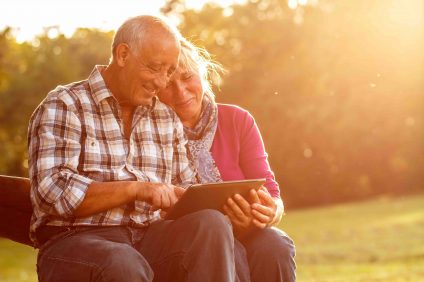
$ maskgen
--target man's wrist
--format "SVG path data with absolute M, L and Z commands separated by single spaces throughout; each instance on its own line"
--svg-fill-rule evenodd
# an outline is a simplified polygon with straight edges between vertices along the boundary
M 136 200 L 143 201 L 147 201 L 149 197 L 148 192 L 148 186 L 152 183 L 147 182 L 131 181 L 130 188 L 130 195 L 131 199 Z
M 131 181 L 129 183 L 127 191 L 128 191 L 129 198 L 133 201 L 137 200 L 139 196 L 138 193 L 138 186 L 136 181 Z

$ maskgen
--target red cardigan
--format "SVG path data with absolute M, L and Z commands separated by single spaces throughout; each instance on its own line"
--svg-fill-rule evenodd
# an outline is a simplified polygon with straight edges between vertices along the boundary
M 273 197 L 280 197 L 280 193 L 278 184 L 275 180 L 274 174 L 270 168 L 261 135 L 252 115 L 247 111 L 237 106 L 224 104 L 218 104 L 218 124 L 211 150 L 212 155 L 220 172 L 221 176 L 224 181 L 249 179 L 262 178 L 266 178 L 265 186 Z

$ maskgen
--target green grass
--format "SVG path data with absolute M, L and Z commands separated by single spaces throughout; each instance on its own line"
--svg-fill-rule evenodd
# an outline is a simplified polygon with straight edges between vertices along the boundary
M 365 202 L 356 203 L 288 212 L 280 227 L 286 231 L 295 241 L 297 249 L 298 281 L 352 282 L 367 281 L 424 281 L 424 195 L 399 198 L 382 198 Z M 37 281 L 35 270 L 36 251 L 31 248 L 6 240 L 0 239 L 0 282 Z
M 280 226 L 294 239 L 297 247 L 297 254 L 296 259 L 298 267 L 298 281 L 424 281 L 424 195 L 401 198 L 382 198 L 370 201 L 289 212 Z
M 36 259 L 37 251 L 33 248 L 4 239 L 0 239 L 0 282 L 7 282 L 30 281 L 37 281 L 36 268 Z

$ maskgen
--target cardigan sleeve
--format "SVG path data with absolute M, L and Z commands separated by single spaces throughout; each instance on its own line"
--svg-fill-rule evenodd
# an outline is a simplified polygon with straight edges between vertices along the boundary
M 275 180 L 274 174 L 269 165 L 268 158 L 260 132 L 256 123 L 252 115 L 248 112 L 238 107 L 238 113 L 236 119 L 236 126 L 239 133 L 240 142 L 239 163 L 244 174 L 247 179 L 260 178 L 266 178 L 265 186 L 273 197 L 280 197 L 280 192 L 278 183 Z

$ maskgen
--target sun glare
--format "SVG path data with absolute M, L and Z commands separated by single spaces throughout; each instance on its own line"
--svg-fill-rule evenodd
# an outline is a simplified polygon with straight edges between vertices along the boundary
M 114 29 L 127 18 L 133 16 L 141 14 L 159 14 L 160 9 L 164 4 L 166 0 L 149 1 L 151 0 L 120 0 L 118 5 L 98 0 L 87 1 L 81 0 L 75 0 L 71 2 L 62 2 L 51 0 L 41 0 L 37 1 L 23 0 L 14 0 L 2 5 L 0 12 L 0 31 L 8 26 L 13 28 L 13 32 L 18 42 L 32 40 L 36 35 L 42 33 L 46 27 L 59 27 L 60 31 L 69 37 L 79 27 L 98 28 L 102 30 L 109 30 Z M 219 5 L 226 7 L 234 3 L 243 3 L 247 0 L 216 0 L 212 1 L 204 0 L 186 0 L 187 6 L 196 9 L 201 9 L 206 2 L 214 2 Z
M 308 4 L 316 4 L 317 0 L 313 1 L 307 0 L 288 0 L 288 6 L 289 8 L 294 10 L 295 9 L 299 6 L 304 6 Z M 309 3 L 310 2 L 312 3 Z

